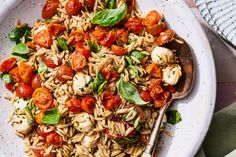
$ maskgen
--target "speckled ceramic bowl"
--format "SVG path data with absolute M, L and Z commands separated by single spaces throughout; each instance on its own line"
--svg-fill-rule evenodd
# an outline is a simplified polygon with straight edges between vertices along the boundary
M 206 37 L 202 29 L 190 10 L 188 8 L 182 0 L 138 0 L 138 5 L 143 12 L 145 13 L 151 10 L 156 9 L 162 12 L 171 27 L 182 37 L 188 42 L 195 54 L 196 62 L 196 82 L 192 92 L 189 96 L 182 100 L 175 102 L 172 107 L 178 109 L 182 115 L 183 120 L 174 127 L 168 126 L 167 129 L 173 133 L 174 137 L 171 137 L 163 135 L 160 145 L 160 150 L 159 157 L 189 157 L 194 156 L 201 144 L 206 134 L 212 117 L 215 102 L 216 90 L 216 83 L 214 63 L 211 50 Z M 8 40 L 7 37 L 8 32 L 14 27 L 14 22 L 18 17 L 22 22 L 26 22 L 32 24 L 35 19 L 40 17 L 41 9 L 43 0 L 0 0 L 0 53 L 0 60 L 7 58 L 10 53 L 13 46 L 13 43 Z M 7 122 L 8 116 L 12 109 L 10 103 L 3 98 L 5 94 L 10 94 L 5 88 L 3 84 L 0 84 L 1 93 L 0 94 L 0 127 L 0 157 L 25 157 L 24 150 L 23 140 L 16 136 L 12 127 Z
M 213 29 L 219 33 L 222 37 L 230 42 L 235 46 L 236 46 L 236 0 L 196 0 L 196 4 L 199 10 L 204 18 Z

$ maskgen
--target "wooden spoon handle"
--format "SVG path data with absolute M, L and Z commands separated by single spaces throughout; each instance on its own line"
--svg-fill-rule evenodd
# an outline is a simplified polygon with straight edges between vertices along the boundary
M 170 100 L 165 106 L 161 107 L 160 111 L 159 109 L 159 114 L 155 122 L 154 126 L 152 130 L 152 132 L 149 138 L 149 140 L 146 147 L 145 151 L 142 156 L 143 157 L 150 157 L 152 156 L 158 141 L 158 138 L 159 134 L 162 121 L 164 115 L 166 111 L 170 105 L 172 101 Z

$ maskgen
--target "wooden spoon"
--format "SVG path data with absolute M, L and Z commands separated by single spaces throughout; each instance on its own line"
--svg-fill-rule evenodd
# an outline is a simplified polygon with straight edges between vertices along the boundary
M 157 156 L 157 152 L 155 148 L 157 144 L 158 140 L 158 138 L 163 117 L 166 111 L 172 102 L 172 101 L 177 99 L 181 99 L 187 96 L 191 90 L 194 83 L 195 73 L 194 61 L 192 53 L 187 43 L 181 38 L 176 38 L 166 45 L 168 46 L 167 47 L 172 50 L 176 50 L 180 53 L 179 58 L 180 63 L 179 63 L 182 69 L 182 76 L 177 85 L 176 86 L 176 92 L 172 94 L 172 98 L 169 100 L 167 104 L 160 108 L 158 118 L 157 118 L 148 141 L 145 151 L 142 156 L 143 157 L 155 157 Z

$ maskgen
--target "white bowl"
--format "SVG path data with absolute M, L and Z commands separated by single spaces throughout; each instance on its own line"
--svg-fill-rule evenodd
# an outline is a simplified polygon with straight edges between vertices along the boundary
M 167 129 L 173 132 L 174 137 L 169 137 L 164 135 L 160 143 L 160 150 L 159 157 L 189 157 L 194 156 L 201 144 L 209 127 L 213 112 L 215 103 L 216 91 L 216 86 L 215 69 L 211 50 L 207 39 L 201 27 L 196 19 L 183 1 L 179 0 L 170 0 L 166 1 L 154 0 L 138 0 L 138 5 L 143 12 L 146 13 L 151 10 L 156 9 L 162 12 L 172 29 L 173 29 L 182 37 L 187 41 L 195 54 L 196 62 L 196 82 L 190 95 L 184 99 L 174 103 L 173 108 L 177 108 L 182 115 L 182 121 L 174 127 L 168 126 Z M 0 53 L 0 61 L 8 57 L 14 44 L 7 39 L 8 32 L 13 28 L 14 22 L 18 17 L 23 22 L 27 22 L 32 24 L 35 19 L 40 17 L 41 9 L 43 0 L 25 0 L 19 3 L 20 0 L 0 0 L 1 4 L 0 9 Z M 22 139 L 16 136 L 12 127 L 7 122 L 8 116 L 12 110 L 10 103 L 3 98 L 4 94 L 10 94 L 5 88 L 3 84 L 0 84 L 1 94 L 0 100 L 1 104 L 0 111 L 0 157 L 22 157 L 26 156 L 24 153 L 24 147 Z M 19 4 L 16 9 L 11 10 L 18 2 Z

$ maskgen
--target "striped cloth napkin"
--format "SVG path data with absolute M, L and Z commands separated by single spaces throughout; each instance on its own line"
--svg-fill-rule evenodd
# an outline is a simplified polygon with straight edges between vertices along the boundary
M 236 157 L 236 102 L 227 107 L 215 113 L 209 130 L 201 149 L 200 149 L 198 153 L 195 157 Z

